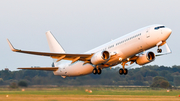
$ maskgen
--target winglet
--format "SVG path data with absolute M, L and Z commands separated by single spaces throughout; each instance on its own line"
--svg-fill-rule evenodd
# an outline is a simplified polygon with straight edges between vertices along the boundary
M 7 39 L 10 49 L 15 52 L 18 51 L 18 50 L 14 48 L 9 40 Z

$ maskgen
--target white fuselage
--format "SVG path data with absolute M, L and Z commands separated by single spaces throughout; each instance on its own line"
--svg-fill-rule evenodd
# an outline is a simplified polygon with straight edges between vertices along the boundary
M 106 64 L 107 64 L 110 66 L 114 66 L 120 63 L 124 60 L 128 60 L 126 59 L 129 58 L 137 54 L 147 50 L 156 46 L 158 42 L 163 41 L 163 42 L 167 40 L 171 33 L 171 29 L 167 28 L 168 27 L 162 28 L 160 28 L 156 30 L 155 27 L 159 26 L 163 26 L 161 25 L 154 25 L 146 27 L 145 27 L 135 31 L 116 39 L 98 47 L 87 52 L 84 53 L 94 53 L 105 50 L 109 52 L 111 56 L 112 55 L 116 55 L 116 56 L 110 59 Z M 71 63 L 72 61 L 65 60 L 61 60 L 61 61 L 55 63 L 55 66 L 60 68 L 56 71 L 54 71 L 55 76 L 56 75 L 67 76 L 77 76 L 89 74 L 93 72 L 94 67 L 93 65 L 88 63 L 84 65 L 83 66 L 84 62 L 82 61 L 78 61 L 72 64 Z M 106 67 L 102 67 L 100 68 L 104 68 Z M 121 57 L 121 61 L 120 59 Z

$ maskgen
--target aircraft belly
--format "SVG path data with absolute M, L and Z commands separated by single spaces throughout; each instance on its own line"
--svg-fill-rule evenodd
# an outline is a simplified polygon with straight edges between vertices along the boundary
M 116 65 L 120 63 L 119 58 L 120 57 L 116 57 L 107 62 L 107 64 L 114 65 Z M 105 68 L 106 68 L 106 67 L 105 66 Z
M 92 73 L 92 72 L 94 68 L 91 64 L 87 64 L 83 65 L 84 62 L 80 61 L 78 61 L 72 64 L 67 65 L 69 66 L 64 67 L 64 69 L 62 68 L 58 71 L 54 72 L 55 75 L 68 76 L 75 76 L 86 75 Z

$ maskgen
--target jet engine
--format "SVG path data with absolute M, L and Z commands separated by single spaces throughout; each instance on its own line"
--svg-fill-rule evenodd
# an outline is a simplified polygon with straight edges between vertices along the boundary
M 143 65 L 153 61 L 155 58 L 155 54 L 152 52 L 147 52 L 147 53 L 140 56 L 138 58 L 136 61 L 137 64 L 139 65 Z
M 108 61 L 109 61 L 110 57 L 110 55 L 108 51 L 102 51 L 95 53 L 91 58 L 91 63 L 95 65 L 97 65 L 105 63 Z

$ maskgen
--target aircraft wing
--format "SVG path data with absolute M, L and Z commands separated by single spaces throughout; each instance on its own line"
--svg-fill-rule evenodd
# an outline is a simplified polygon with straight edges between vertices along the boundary
M 18 69 L 22 69 L 35 70 L 43 70 L 50 71 L 54 71 L 58 70 L 58 67 L 28 67 L 24 68 L 16 68 Z
M 93 55 L 94 54 L 74 54 L 60 53 L 55 53 L 41 52 L 30 51 L 26 51 L 18 49 L 15 49 L 12 45 L 8 39 L 7 40 L 11 50 L 14 52 L 16 52 L 30 54 L 44 56 L 48 56 L 53 58 L 58 60 L 57 61 L 57 62 L 63 59 L 66 60 L 72 60 L 74 62 L 78 60 L 85 61 L 89 61 Z

